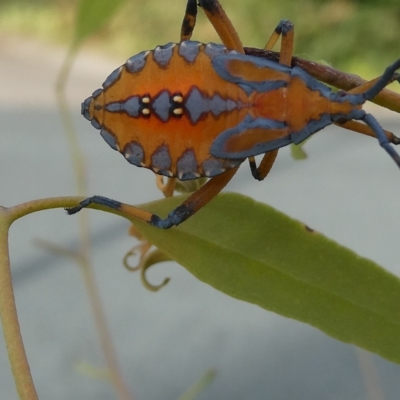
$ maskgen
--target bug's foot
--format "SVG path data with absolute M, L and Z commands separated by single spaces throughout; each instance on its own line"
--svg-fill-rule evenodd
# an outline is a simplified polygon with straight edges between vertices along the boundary
M 65 209 L 69 215 L 72 215 L 78 212 L 83 208 L 87 207 L 91 204 L 96 204 L 102 206 L 103 206 L 116 210 L 120 209 L 121 205 L 121 203 L 117 201 L 101 196 L 94 196 L 85 199 L 78 204 L 77 206 Z
M 275 29 L 275 32 L 278 34 L 286 35 L 288 32 L 294 29 L 294 26 L 292 22 L 284 19 L 280 21 L 278 25 Z
M 65 208 L 65 212 L 66 211 L 68 215 L 72 215 L 75 214 L 81 210 L 82 210 L 83 207 L 80 205 L 77 206 L 69 208 Z
M 391 143 L 395 145 L 399 145 L 400 143 L 400 138 L 394 135 L 393 136 L 391 140 Z

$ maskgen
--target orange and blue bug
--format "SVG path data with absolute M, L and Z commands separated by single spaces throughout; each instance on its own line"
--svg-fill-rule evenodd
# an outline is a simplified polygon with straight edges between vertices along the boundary
M 195 25 L 197 10 L 196 0 L 188 0 L 179 43 L 170 43 L 131 57 L 125 64 L 113 71 L 100 88 L 82 103 L 82 113 L 100 133 L 107 143 L 134 165 L 147 168 L 160 175 L 185 180 L 207 177 L 212 178 L 164 219 L 142 209 L 99 196 L 88 198 L 67 212 L 72 214 L 91 204 L 102 205 L 143 220 L 159 228 L 167 228 L 182 223 L 217 195 L 233 176 L 243 161 L 249 159 L 252 175 L 259 180 L 264 179 L 271 169 L 279 148 L 292 143 L 299 143 L 326 126 L 333 123 L 377 138 L 380 144 L 400 168 L 400 157 L 391 145 L 400 143 L 399 139 L 389 132 L 384 131 L 374 117 L 363 110 L 362 105 L 373 98 L 389 83 L 399 79 L 400 59 L 386 69 L 381 77 L 347 92 L 341 91 L 335 92 L 309 75 L 299 67 L 291 67 L 294 33 L 293 24 L 285 20 L 280 22 L 265 47 L 269 51 L 281 36 L 281 47 L 279 63 L 247 55 L 234 28 L 217 0 L 199 0 L 200 4 L 222 40 L 223 45 L 201 43 L 189 40 Z M 257 168 L 254 157 L 264 153 L 262 161 Z

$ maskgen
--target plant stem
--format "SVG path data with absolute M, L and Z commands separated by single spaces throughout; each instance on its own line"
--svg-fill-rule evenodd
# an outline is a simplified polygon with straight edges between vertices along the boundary
M 33 212 L 52 208 L 73 206 L 83 199 L 80 197 L 61 197 L 47 199 L 37 200 L 21 204 L 11 208 L 5 208 L 0 206 L 0 316 L 7 350 L 16 387 L 20 400 L 39 400 L 36 391 L 30 370 L 26 354 L 20 329 L 15 301 L 10 264 L 8 244 L 8 236 L 9 228 L 16 219 Z
M 31 374 L 27 358 L 24 347 L 18 319 L 12 282 L 10 266 L 8 243 L 8 235 L 9 227 L 12 221 L 9 215 L 9 210 L 0 206 L 0 275 L 1 279 L 0 302 L 0 315 L 8 354 L 18 394 L 21 400 L 34 400 L 38 399 L 36 391 Z
M 19 396 L 21 400 L 34 400 L 38 399 L 30 371 L 23 343 L 18 320 L 13 289 L 9 258 L 8 243 L 8 233 L 10 225 L 16 220 L 31 213 L 48 209 L 71 207 L 75 206 L 84 198 L 79 196 L 48 198 L 26 202 L 10 208 L 0 207 L 0 315 L 12 371 Z M 127 400 L 132 399 L 127 387 L 122 379 L 106 322 L 102 309 L 100 298 L 94 278 L 90 263 L 90 257 L 87 251 L 91 246 L 85 242 L 90 235 L 86 231 L 87 223 L 83 223 L 81 238 L 83 241 L 79 259 L 81 265 L 85 283 L 88 292 L 97 326 L 99 331 L 101 346 L 104 352 L 112 383 L 113 383 L 120 399 Z
M 93 271 L 91 267 L 89 250 L 90 248 L 88 226 L 87 221 L 81 220 L 80 238 L 81 244 L 79 254 L 79 262 L 88 294 L 97 327 L 99 333 L 101 346 L 105 357 L 111 380 L 121 400 L 131 400 L 132 398 L 119 370 L 117 359 L 113 347 L 110 335 L 101 304 L 100 296 L 98 292 L 94 277 Z M 7 224 L 2 224 L 7 227 L 4 240 L 7 252 L 5 252 L 8 261 L 7 235 L 9 225 L 17 219 L 34 212 L 49 209 L 71 207 L 76 205 L 84 198 L 79 196 L 49 198 L 30 201 L 10 208 L 0 208 L 3 212 L 6 218 Z M 9 299 L 8 302 L 13 303 L 15 308 L 14 298 L 6 294 L 1 287 L 0 294 Z M 16 345 L 25 355 L 22 339 Z M 15 310 L 15 319 L 19 332 L 19 327 Z M 29 397 L 21 397 L 21 399 L 32 399 Z M 5 338 L 7 343 L 9 338 Z M 17 379 L 19 375 L 14 375 Z M 9 272 L 9 264 L 7 266 Z M 36 399 L 36 397 L 31 398 Z
M 3 208 L 3 210 L 6 210 L 11 226 L 11 223 L 20 218 L 31 213 L 44 210 L 56 208 L 66 208 L 75 206 L 85 198 L 81 196 L 67 196 L 65 197 L 61 197 L 47 198 L 29 201 L 9 208 Z

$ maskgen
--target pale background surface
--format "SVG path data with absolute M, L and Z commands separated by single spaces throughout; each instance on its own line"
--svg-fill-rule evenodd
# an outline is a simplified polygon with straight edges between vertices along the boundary
M 155 284 L 167 276 L 173 278 L 168 286 L 156 294 L 150 293 L 140 285 L 139 275 L 127 273 L 120 260 L 133 243 L 126 233 L 128 226 L 125 220 L 90 210 L 96 274 L 123 373 L 137 400 L 176 399 L 209 368 L 216 368 L 217 377 L 198 399 L 294 399 L 298 400 L 321 399 L 398 399 L 400 391 L 400 368 L 396 365 L 331 339 L 317 330 L 228 297 L 198 281 L 180 266 L 170 263 L 155 267 L 148 275 Z M 305 162 L 293 162 L 287 149 L 282 150 L 269 178 L 261 184 L 252 179 L 247 164 L 243 166 L 227 190 L 241 192 L 274 206 L 399 275 L 400 179 L 399 170 L 375 141 L 361 136 L 330 128 L 317 134 L 306 146 L 309 157 Z M 110 385 L 79 373 L 76 367 L 81 361 L 103 366 L 97 336 L 78 268 L 69 260 L 49 254 L 32 243 L 33 238 L 42 238 L 73 249 L 77 243 L 77 220 L 58 209 L 24 217 L 11 228 L 10 249 L 19 316 L 34 378 L 41 399 L 115 399 Z M 9 206 L 37 198 L 75 194 L 72 170 L 55 102 L 53 84 L 65 50 L 43 47 L 37 43 L 3 37 L 0 42 L 0 129 L 2 140 L 0 163 L 0 205 Z M 125 60 L 109 60 L 87 55 L 79 57 L 68 90 L 81 145 L 87 157 L 89 192 L 133 203 L 139 203 L 160 198 L 151 172 L 130 166 L 118 153 L 112 151 L 80 113 L 80 102 L 102 83 L 107 75 Z M 17 399 L 2 339 L 0 349 L 0 386 L 3 399 Z M 374 108 L 374 113 L 387 129 L 400 133 L 400 117 Z M 366 381 L 378 380 L 377 392 L 368 398 Z M 371 364 L 376 375 L 363 375 L 362 368 Z

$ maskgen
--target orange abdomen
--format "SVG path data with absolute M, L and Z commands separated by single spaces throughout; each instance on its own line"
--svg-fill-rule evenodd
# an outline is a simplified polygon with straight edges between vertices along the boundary
M 176 176 L 182 179 L 192 179 L 202 176 L 214 176 L 241 163 L 236 161 L 219 160 L 210 154 L 210 146 L 217 136 L 228 127 L 237 125 L 246 115 L 249 101 L 245 91 L 235 84 L 224 81 L 214 70 L 210 60 L 217 54 L 224 54 L 228 52 L 224 46 L 211 44 L 205 45 L 195 42 L 183 42 L 179 44 L 169 44 L 149 52 L 145 52 L 133 57 L 125 64 L 111 74 L 104 84 L 103 89 L 95 92 L 86 102 L 87 112 L 92 124 L 101 129 L 101 134 L 112 147 L 120 152 L 133 164 L 151 169 L 155 172 L 171 177 Z

